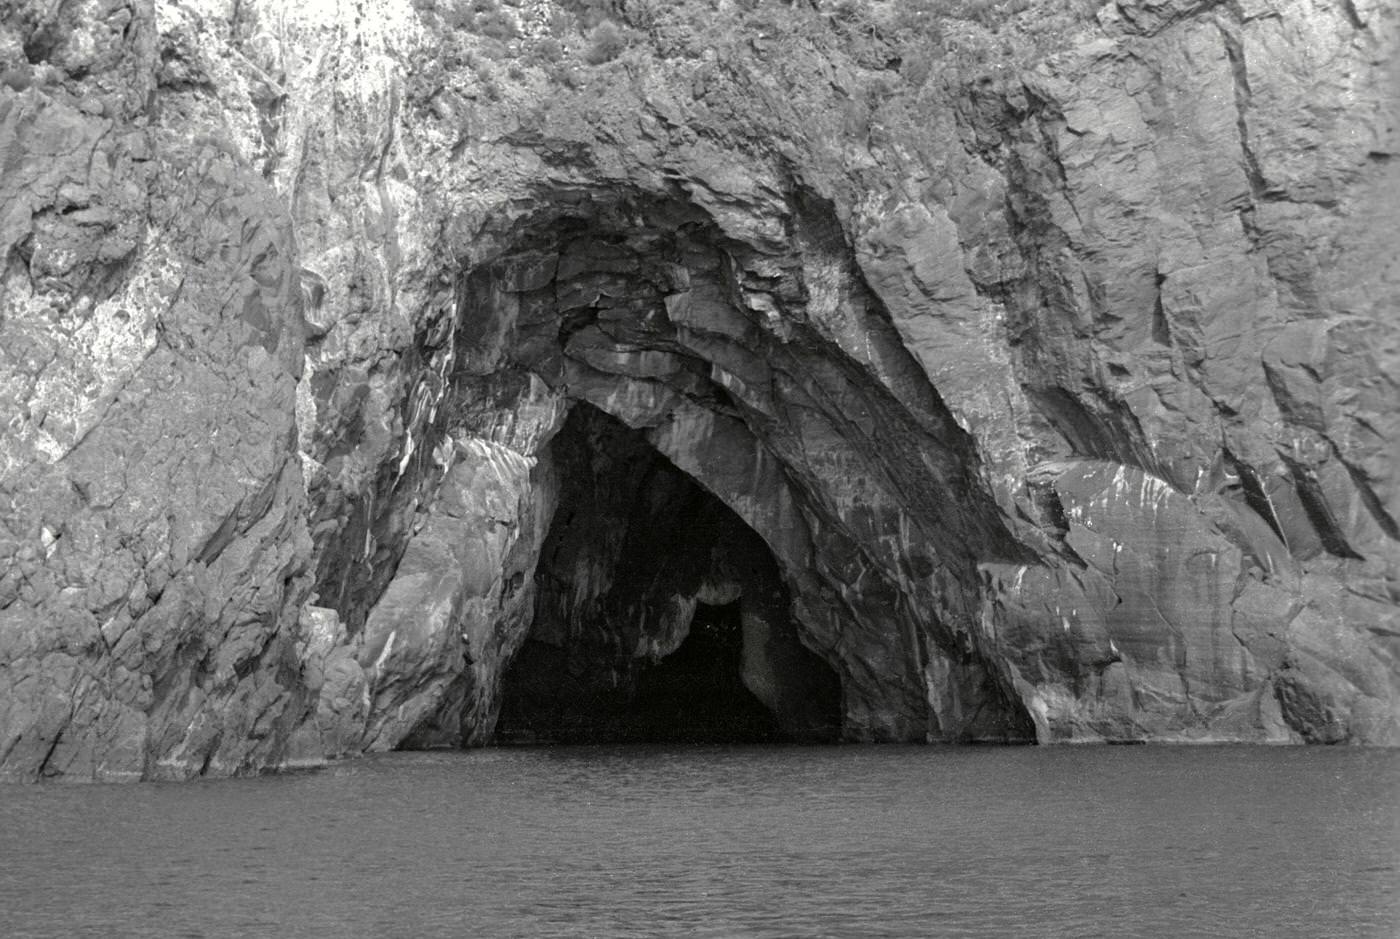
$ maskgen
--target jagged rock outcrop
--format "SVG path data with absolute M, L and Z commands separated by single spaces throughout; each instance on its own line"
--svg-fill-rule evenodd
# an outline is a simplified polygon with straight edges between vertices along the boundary
M 0 394 L 9 406 L 0 444 L 0 773 L 117 779 L 243 772 L 397 746 L 484 743 L 494 730 L 511 664 L 531 640 L 589 672 L 612 649 L 611 680 L 632 681 L 684 642 L 696 605 L 742 604 L 744 682 L 791 730 L 805 723 L 780 690 L 838 680 L 840 735 L 846 740 L 1215 740 L 1400 744 L 1400 262 L 1387 227 L 1398 214 L 1396 12 L 1382 2 L 1125 3 L 1095 9 L 1043 0 L 1018 13 L 966 4 L 599 3 L 391 0 L 347 6 L 252 0 L 93 0 L 78 5 L 0 4 Z M 653 579 L 628 587 L 641 563 L 601 530 L 597 552 L 561 534 L 588 450 L 567 449 L 566 423 L 587 406 L 634 430 L 629 446 L 694 481 L 728 514 L 703 555 L 665 549 L 689 537 L 657 504 Z M 588 27 L 603 13 L 620 23 L 625 49 Z

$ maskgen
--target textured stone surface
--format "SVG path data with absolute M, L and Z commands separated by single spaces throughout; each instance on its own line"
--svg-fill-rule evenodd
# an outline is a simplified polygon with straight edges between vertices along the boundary
M 509 2 L 489 16 L 462 2 L 97 1 L 0 4 L 0 591 L 0 772 L 17 777 L 123 778 L 237 773 L 402 745 L 482 743 L 494 728 L 505 671 L 539 617 L 536 576 L 563 484 L 550 443 L 580 401 L 614 417 L 735 513 L 769 553 L 798 641 L 839 677 L 845 739 L 1229 740 L 1400 743 L 1400 260 L 1389 230 L 1399 213 L 1397 12 L 1381 0 L 1125 3 L 1078 10 L 1047 0 L 1014 15 L 960 5 L 920 18 L 921 4 L 595 3 L 623 25 L 628 49 L 595 55 L 567 3 Z

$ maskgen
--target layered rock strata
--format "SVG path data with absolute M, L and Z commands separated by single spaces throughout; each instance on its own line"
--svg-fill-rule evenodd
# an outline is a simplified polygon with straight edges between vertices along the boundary
M 876 3 L 466 3 L 95 0 L 0 7 L 0 398 L 0 773 L 109 779 L 241 773 L 392 747 L 481 744 L 491 739 L 513 668 L 548 646 L 588 683 L 637 680 L 685 643 L 695 610 L 740 605 L 742 684 L 798 737 L 826 721 L 793 705 L 834 676 L 840 740 L 1400 742 L 1400 367 L 1398 218 L 1396 12 L 1383 2 L 1126 3 L 1094 9 L 1043 0 L 1022 11 Z M 682 481 L 714 503 L 697 515 L 677 510 Z M 621 47 L 586 29 L 601 10 L 620 24 Z

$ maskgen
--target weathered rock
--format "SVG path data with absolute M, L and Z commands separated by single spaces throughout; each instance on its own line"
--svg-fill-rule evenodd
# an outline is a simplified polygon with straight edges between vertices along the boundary
M 391 582 L 365 622 L 359 659 L 371 683 L 370 719 L 363 744 L 369 749 L 391 749 L 407 739 L 421 745 L 483 743 L 493 726 L 503 671 L 529 629 L 534 609 L 534 568 L 553 509 L 551 469 L 508 448 L 480 440 L 466 440 L 445 455 L 453 463 L 445 472 L 434 503 L 428 505 Z
M 0 16 L 0 395 L 8 422 L 0 436 L 0 773 L 107 778 L 242 772 L 397 746 L 482 744 L 493 733 L 511 660 L 528 640 L 593 685 L 636 678 L 686 642 L 697 607 L 741 606 L 737 621 L 705 612 L 695 635 L 739 622 L 741 680 L 791 732 L 820 723 L 794 704 L 822 666 L 840 681 L 840 736 L 854 740 L 1217 740 L 1400 743 L 1400 331 L 1400 253 L 1384 229 L 1399 212 L 1396 12 L 1380 1 L 1126 2 L 1076 14 L 1048 0 L 997 23 L 911 15 L 900 5 L 710 4 L 611 4 L 632 45 L 618 59 L 589 66 L 564 2 L 506 2 L 518 30 L 481 29 L 467 5 L 386 0 L 359 5 L 82 2 L 7 4 Z M 633 429 L 637 464 L 693 479 L 731 526 L 690 562 L 671 512 L 626 518 L 628 492 L 592 505 L 590 530 L 567 536 L 555 506 L 576 499 L 584 455 L 554 445 L 588 406 Z M 653 581 L 628 581 L 621 534 L 653 527 Z
M 315 711 L 308 720 L 299 726 L 288 745 L 288 765 L 318 765 L 326 760 L 361 752 L 361 741 L 371 708 L 368 683 L 363 669 L 355 658 L 356 647 L 350 643 L 344 625 L 334 610 L 309 605 L 302 610 L 302 640 L 297 650 L 302 666 L 302 676 L 309 691 L 317 696 Z

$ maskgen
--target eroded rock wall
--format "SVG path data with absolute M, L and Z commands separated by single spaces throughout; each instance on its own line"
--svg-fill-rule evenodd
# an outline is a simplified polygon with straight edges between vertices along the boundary
M 304 708 L 294 644 L 311 554 L 293 414 L 296 385 L 304 364 L 293 229 L 279 197 L 235 148 L 208 132 L 164 89 L 188 81 L 162 68 L 156 19 L 147 4 L 93 3 L 64 6 L 6 4 L 1 35 L 7 71 L 0 102 L 4 266 L 0 321 L 0 387 L 7 424 L 0 442 L 0 554 L 0 765 L 14 774 L 112 778 L 238 772 L 275 763 Z M 163 120 L 151 119 L 154 99 L 166 100 Z
M 618 418 L 735 512 L 773 553 L 803 643 L 841 676 L 847 739 L 1098 739 L 1400 742 L 1397 261 L 1396 12 L 1381 1 L 1033 5 L 1017 15 L 889 4 L 606 3 L 629 47 L 600 51 L 576 5 L 249 2 L 92 2 L 72 5 L 7 3 L 0 18 L 0 242 L 0 394 L 9 405 L 0 456 L 0 766 L 7 775 L 106 778 L 239 772 L 402 744 L 482 743 L 495 720 L 501 677 L 534 619 L 535 571 L 560 489 L 547 446 L 579 401 Z

